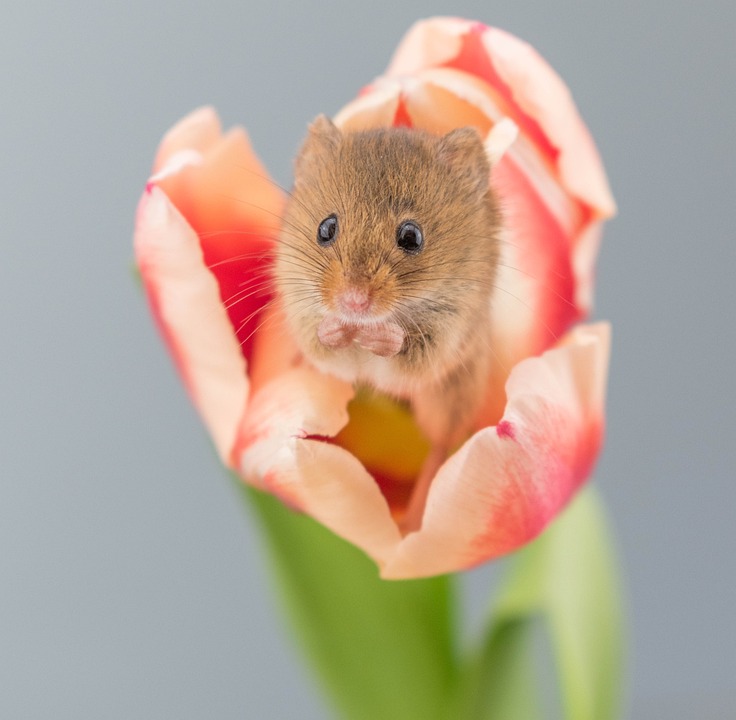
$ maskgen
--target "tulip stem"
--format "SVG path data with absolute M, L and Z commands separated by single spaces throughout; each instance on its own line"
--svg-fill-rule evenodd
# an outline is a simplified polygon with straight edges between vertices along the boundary
M 443 576 L 420 580 L 385 581 L 379 578 L 376 566 L 363 553 L 308 517 L 294 513 L 273 497 L 239 484 L 262 526 L 283 606 L 304 651 L 342 718 L 354 720 L 447 720 L 447 705 L 456 685 L 458 652 L 455 646 L 456 631 L 454 619 L 454 576 Z
M 419 580 L 381 581 L 375 566 L 363 553 L 308 517 L 289 510 L 275 498 L 239 484 L 262 526 L 284 608 L 302 647 L 342 719 L 355 720 L 538 720 L 553 700 L 539 696 L 537 629 L 545 629 L 557 672 L 560 704 L 564 720 L 614 720 L 618 715 L 622 652 L 620 607 L 614 559 L 601 509 L 591 488 L 584 490 L 538 539 L 508 559 L 507 576 L 490 614 L 480 643 L 463 658 L 459 651 L 455 607 L 455 577 L 451 575 Z

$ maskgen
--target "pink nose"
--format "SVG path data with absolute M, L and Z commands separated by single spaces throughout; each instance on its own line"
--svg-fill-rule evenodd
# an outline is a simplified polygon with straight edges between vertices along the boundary
M 348 288 L 337 296 L 337 303 L 340 309 L 344 312 L 362 313 L 368 310 L 371 304 L 371 299 L 367 290 L 355 288 Z

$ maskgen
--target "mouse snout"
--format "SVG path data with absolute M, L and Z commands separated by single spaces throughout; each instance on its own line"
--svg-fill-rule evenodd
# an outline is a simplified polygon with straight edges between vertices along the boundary
M 372 299 L 368 290 L 364 288 L 348 287 L 340 292 L 336 298 L 337 305 L 341 311 L 348 313 L 364 313 L 368 311 L 372 304 Z

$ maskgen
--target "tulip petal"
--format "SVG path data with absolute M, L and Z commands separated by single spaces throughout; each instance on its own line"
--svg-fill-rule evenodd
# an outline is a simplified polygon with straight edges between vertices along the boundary
M 537 354 L 552 346 L 584 312 L 575 304 L 575 279 L 570 254 L 570 238 L 534 188 L 529 178 L 514 160 L 513 147 L 493 171 L 493 181 L 502 204 L 504 230 L 501 236 L 501 253 L 492 307 L 492 323 L 495 349 L 509 369 L 524 357 Z
M 483 34 L 483 41 L 497 74 L 512 90 L 514 98 L 524 112 L 535 119 L 559 153 L 557 164 L 563 182 L 571 193 L 597 210 L 600 217 L 612 217 L 616 208 L 600 158 L 589 131 L 580 117 L 569 90 L 560 77 L 531 45 L 502 30 L 491 28 Z
M 374 558 L 382 558 L 393 550 L 400 538 L 386 501 L 373 478 L 352 454 L 325 440 L 335 436 L 348 422 L 347 405 L 353 394 L 352 386 L 308 367 L 300 367 L 283 374 L 254 394 L 245 417 L 233 459 L 235 465 L 248 482 L 279 497 L 288 504 L 310 515 L 337 534 L 363 549 Z
M 384 565 L 382 575 L 387 578 L 427 576 L 469 567 L 515 550 L 541 532 L 589 475 L 602 441 L 604 399 L 609 347 L 609 329 L 606 323 L 574 329 L 561 345 L 539 357 L 525 360 L 512 370 L 506 389 L 508 401 L 502 422 L 476 433 L 440 468 L 430 488 L 421 528 L 405 537 L 394 556 Z
M 263 322 L 263 315 L 273 296 L 271 269 L 275 236 L 279 230 L 285 194 L 271 179 L 253 150 L 246 132 L 241 128 L 234 128 L 222 136 L 218 118 L 211 108 L 204 108 L 185 118 L 165 136 L 159 155 L 167 160 L 148 181 L 163 190 L 198 235 L 207 267 L 211 269 L 220 286 L 220 294 L 240 343 L 242 354 L 250 363 L 256 332 Z
M 153 185 L 140 201 L 134 238 L 136 258 L 153 311 L 189 392 L 211 434 L 220 456 L 227 462 L 246 402 L 248 390 L 245 361 L 221 301 L 217 282 L 205 265 L 197 235 L 161 189 Z
M 504 31 L 471 21 L 438 17 L 416 23 L 405 36 L 385 74 L 391 77 L 415 75 L 431 67 L 453 67 L 478 76 L 505 94 L 516 105 L 517 113 L 509 113 L 512 119 L 552 152 L 563 183 L 572 194 L 596 210 L 598 217 L 611 217 L 615 212 L 615 205 L 598 152 L 564 82 L 545 60 L 527 43 Z M 537 128 L 544 134 L 538 137 Z M 479 39 L 481 47 L 475 47 Z

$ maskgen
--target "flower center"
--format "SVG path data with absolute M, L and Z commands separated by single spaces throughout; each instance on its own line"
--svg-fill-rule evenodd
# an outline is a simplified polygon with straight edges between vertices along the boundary
M 375 479 L 388 503 L 395 520 L 399 521 L 404 513 L 423 462 L 430 450 L 430 444 L 424 437 L 417 426 L 407 406 L 388 397 L 366 389 L 360 389 L 348 407 L 350 419 L 348 425 L 335 437 L 335 442 L 357 457 Z

